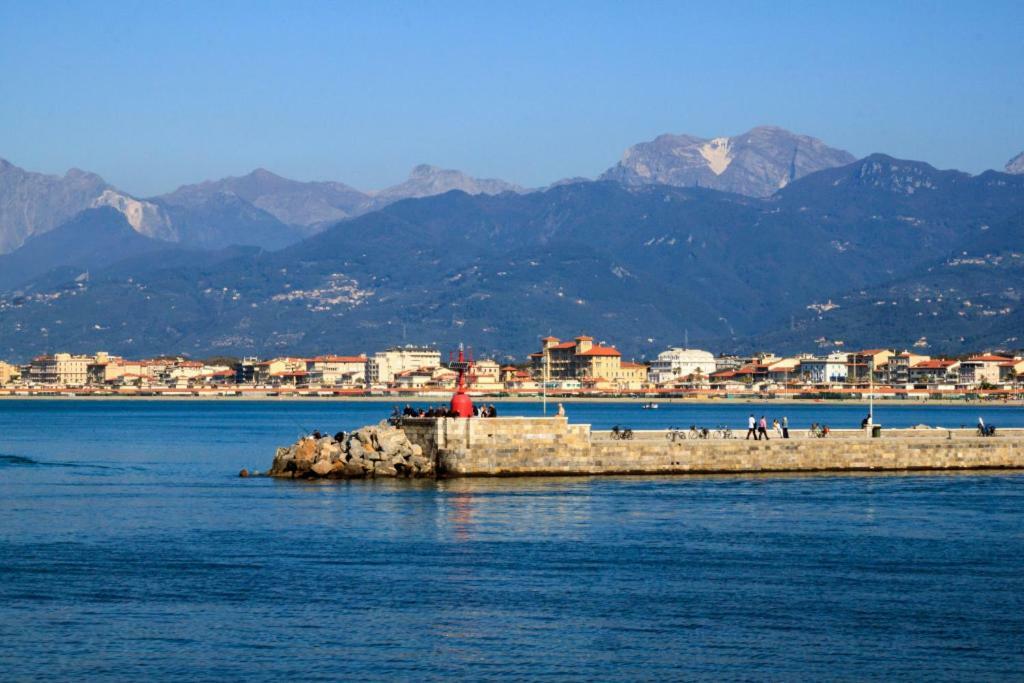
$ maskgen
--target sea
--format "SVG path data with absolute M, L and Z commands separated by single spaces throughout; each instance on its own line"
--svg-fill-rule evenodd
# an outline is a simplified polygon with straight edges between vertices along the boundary
M 266 470 L 276 448 L 315 428 L 329 434 L 381 420 L 392 411 L 388 402 L 65 400 L 0 400 L 0 681 L 124 681 L 548 680 L 552 681 L 683 680 L 1024 680 L 1024 474 L 1017 472 L 815 475 L 515 478 L 408 481 L 300 482 L 238 477 L 239 469 Z M 743 426 L 748 413 L 788 419 L 796 430 L 816 421 L 836 428 L 859 426 L 864 406 L 822 404 L 666 404 L 648 411 L 636 403 L 565 404 L 569 418 L 595 427 Z M 875 420 L 885 427 L 989 424 L 1024 427 L 1022 408 L 978 404 L 966 406 L 876 405 Z M 499 415 L 540 415 L 539 403 L 499 403 Z

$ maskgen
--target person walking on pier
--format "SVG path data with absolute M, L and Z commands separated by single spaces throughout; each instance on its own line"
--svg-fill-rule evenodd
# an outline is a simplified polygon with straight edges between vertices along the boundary
M 753 414 L 750 414 L 748 421 L 748 430 L 746 436 L 747 441 L 752 435 L 755 440 L 760 440 L 756 428 L 756 420 Z
M 758 429 L 758 433 L 759 437 L 768 440 L 767 426 L 766 417 L 762 415 L 759 422 Z
M 789 439 L 788 417 L 783 415 L 782 422 L 782 439 Z

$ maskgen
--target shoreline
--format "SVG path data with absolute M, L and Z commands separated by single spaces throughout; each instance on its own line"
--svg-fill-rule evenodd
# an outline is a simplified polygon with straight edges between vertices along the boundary
M 234 395 L 144 395 L 0 394 L 0 401 L 96 401 L 261 402 L 376 403 L 398 405 L 409 403 L 436 405 L 448 403 L 450 397 L 430 395 L 386 396 Z M 642 404 L 655 403 L 659 405 L 810 405 L 869 406 L 869 399 L 803 398 L 703 397 L 686 398 L 606 397 L 586 397 L 574 396 L 549 398 L 547 402 L 553 411 L 558 404 Z M 929 399 L 891 398 L 875 396 L 875 406 L 954 406 L 1024 407 L 1023 399 Z M 471 396 L 474 402 L 499 404 L 508 403 L 528 403 L 543 404 L 543 399 L 535 396 Z

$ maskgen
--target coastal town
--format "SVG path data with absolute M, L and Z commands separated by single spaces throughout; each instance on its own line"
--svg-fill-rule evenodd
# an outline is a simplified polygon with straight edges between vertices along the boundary
M 912 351 L 880 348 L 820 355 L 806 354 L 782 356 L 767 352 L 743 356 L 672 346 L 646 362 L 626 361 L 615 346 L 584 335 L 566 340 L 549 336 L 540 340 L 538 349 L 520 362 L 500 362 L 492 358 L 474 358 L 466 375 L 467 391 L 475 396 L 532 397 L 542 396 L 610 398 L 636 397 L 652 401 L 662 398 L 831 398 L 956 399 L 1018 400 L 1024 397 L 1024 354 L 982 352 L 955 357 L 932 356 Z M 236 396 L 241 397 L 446 396 L 455 388 L 458 376 L 453 353 L 446 357 L 434 346 L 394 346 L 371 354 L 337 355 L 193 359 L 169 356 L 134 360 L 102 352 L 83 354 L 64 352 L 41 355 L 24 364 L 0 361 L 0 396 Z

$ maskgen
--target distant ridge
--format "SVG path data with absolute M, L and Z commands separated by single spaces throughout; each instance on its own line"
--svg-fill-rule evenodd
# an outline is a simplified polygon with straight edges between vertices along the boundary
M 792 133 L 779 127 L 761 126 L 740 135 L 710 139 L 687 135 L 661 135 L 651 141 L 637 144 L 627 149 L 620 162 L 599 177 L 604 180 L 614 180 L 628 185 L 663 184 L 684 187 L 698 186 L 755 197 L 767 197 L 797 179 L 819 170 L 845 165 L 854 161 L 855 157 L 845 151 L 829 147 L 816 138 Z
M 1005 166 L 1005 172 L 1013 174 L 1024 174 L 1024 152 L 1020 153 L 1008 161 Z

